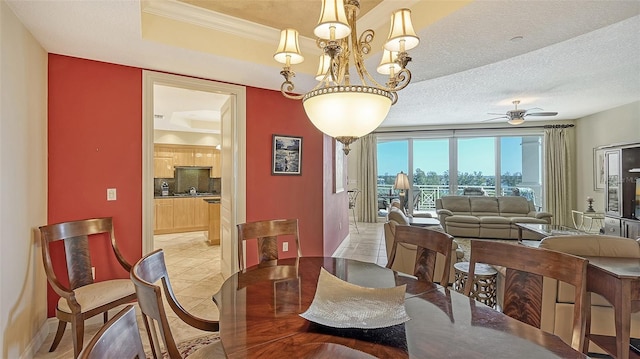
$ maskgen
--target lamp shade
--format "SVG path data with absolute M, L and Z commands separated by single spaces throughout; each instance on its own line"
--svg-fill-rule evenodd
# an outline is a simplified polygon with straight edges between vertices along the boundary
M 390 51 L 400 52 L 407 51 L 417 46 L 419 42 L 419 39 L 414 30 L 411 19 L 411 11 L 408 9 L 400 9 L 391 14 L 391 25 L 388 39 L 384 46 L 384 48 Z
M 324 54 L 319 56 L 319 64 L 317 72 L 315 78 L 317 81 L 321 81 L 324 79 L 325 75 L 329 70 L 331 59 L 329 55 Z M 328 79 L 332 79 L 331 73 Z
M 303 104 L 306 114 L 314 125 L 322 132 L 332 137 L 361 137 L 375 130 L 386 118 L 392 103 L 391 93 L 380 89 L 363 86 L 333 86 L 312 91 L 306 94 L 303 99 Z
M 397 58 L 397 52 L 392 52 L 384 49 L 382 58 L 380 63 L 377 68 L 377 72 L 381 74 L 388 75 L 397 73 L 401 68 L 399 64 L 395 61 Z
M 320 16 L 318 23 L 314 30 L 314 34 L 319 38 L 332 40 L 333 39 L 341 39 L 347 36 L 351 33 L 351 29 L 348 23 L 343 0 L 323 0 Z M 334 32 L 332 38 L 332 28 Z
M 288 65 L 291 64 L 298 64 L 303 62 L 304 58 L 301 54 L 298 42 L 298 34 L 297 30 L 288 28 L 281 31 L 281 35 L 279 45 L 275 54 L 274 55 L 274 59 L 280 63 Z
M 396 188 L 394 189 L 406 190 L 410 188 L 409 183 L 408 176 L 401 171 L 401 172 L 397 174 L 394 186 Z

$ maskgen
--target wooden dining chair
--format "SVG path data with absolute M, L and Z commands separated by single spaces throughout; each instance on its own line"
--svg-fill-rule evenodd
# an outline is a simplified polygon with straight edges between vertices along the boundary
M 84 320 L 103 312 L 105 324 L 108 320 L 108 310 L 130 302 L 136 299 L 135 289 L 129 279 L 116 279 L 100 281 L 95 281 L 93 277 L 91 256 L 89 249 L 89 239 L 96 241 L 108 239 L 114 254 L 122 268 L 129 272 L 131 266 L 124 258 L 120 252 L 116 243 L 112 218 L 96 218 L 48 225 L 40 227 L 42 255 L 47 279 L 54 291 L 60 296 L 56 309 L 56 316 L 59 321 L 57 331 L 49 351 L 54 351 L 63 337 L 67 323 L 71 323 L 73 339 L 74 357 L 78 356 L 82 348 L 84 336 Z M 58 273 L 63 273 L 62 269 L 55 271 L 51 256 L 50 248 L 52 242 L 63 241 L 66 264 L 67 278 L 58 278 Z
M 84 359 L 109 359 L 113 358 L 126 359 L 144 359 L 146 356 L 141 339 L 134 306 L 128 305 L 110 320 L 96 333 L 88 344 L 80 353 L 79 358 Z
M 173 336 L 165 310 L 160 286 L 154 283 L 161 281 L 167 303 L 179 318 L 188 325 L 201 330 L 211 332 L 219 332 L 219 322 L 205 319 L 194 316 L 185 310 L 176 299 L 168 275 L 164 258 L 164 253 L 162 249 L 158 249 L 141 258 L 133 267 L 131 271 L 131 279 L 134 284 L 145 327 L 148 334 L 153 355 L 155 359 L 162 358 L 161 342 L 157 339 L 159 333 L 165 349 L 170 359 L 181 359 L 182 357 Z M 225 358 L 224 352 L 220 341 L 199 349 L 192 354 L 202 358 Z
M 541 328 L 543 276 L 570 284 L 575 287 L 571 347 L 582 352 L 586 326 L 585 306 L 586 296 L 586 276 L 588 260 L 572 255 L 555 251 L 515 244 L 492 241 L 472 240 L 469 269 L 469 278 L 473 278 L 475 270 L 475 263 L 481 263 L 503 267 L 506 271 L 504 287 L 503 313 L 520 321 L 538 328 Z M 464 289 L 464 294 L 470 296 L 474 280 L 467 280 Z
M 298 219 L 280 219 L 278 220 L 269 220 L 243 223 L 237 225 L 238 231 L 238 262 L 240 271 L 246 269 L 244 254 L 244 245 L 247 240 L 253 239 L 257 239 L 257 248 L 259 263 L 274 262 L 278 259 L 278 236 L 292 236 L 295 243 L 298 258 L 302 256 L 299 242 Z
M 442 285 L 446 287 L 449 282 L 453 237 L 444 232 L 427 228 L 414 226 L 397 226 L 389 260 L 386 267 L 391 268 L 395 259 L 398 243 L 410 244 L 417 246 L 414 270 L 414 275 L 419 279 L 434 282 L 434 278 L 436 265 L 436 258 L 438 253 L 443 254 L 445 261 L 442 276 L 439 280 Z

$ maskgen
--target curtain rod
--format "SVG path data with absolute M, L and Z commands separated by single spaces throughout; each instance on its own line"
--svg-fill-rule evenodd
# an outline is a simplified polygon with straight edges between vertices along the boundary
M 405 130 L 381 131 L 373 131 L 372 134 L 392 134 L 397 133 L 426 132 L 449 131 L 462 131 L 485 130 L 511 130 L 516 129 L 513 127 L 494 127 L 490 128 L 456 128 L 458 129 L 450 128 L 433 129 Z M 574 127 L 574 124 L 559 124 L 555 125 L 550 125 L 532 126 L 520 127 L 520 129 L 537 129 L 560 128 L 567 128 Z

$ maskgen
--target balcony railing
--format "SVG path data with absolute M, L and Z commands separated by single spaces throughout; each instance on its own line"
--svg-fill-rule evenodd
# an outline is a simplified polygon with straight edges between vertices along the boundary
M 415 185 L 413 190 L 410 190 L 408 195 L 413 197 L 413 205 L 414 211 L 435 211 L 435 204 L 437 199 L 450 194 L 449 186 L 444 185 Z M 527 187 L 522 187 L 502 186 L 500 195 L 514 195 L 514 193 L 519 193 L 519 195 L 533 201 L 536 205 L 541 203 L 540 196 L 533 188 Z M 392 198 L 399 198 L 399 191 L 393 189 L 393 185 L 382 184 L 378 184 L 378 209 L 386 209 L 389 205 Z M 487 196 L 496 196 L 496 190 L 495 186 L 481 186 Z M 479 187 L 477 186 L 459 186 L 455 195 L 462 195 L 466 187 Z M 409 197 L 405 200 L 409 201 Z

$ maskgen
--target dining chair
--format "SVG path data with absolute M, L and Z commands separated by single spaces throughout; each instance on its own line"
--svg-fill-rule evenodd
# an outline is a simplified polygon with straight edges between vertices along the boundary
M 582 352 L 586 326 L 585 304 L 586 298 L 586 276 L 588 260 L 569 254 L 541 248 L 536 248 L 518 244 L 504 243 L 494 241 L 472 240 L 471 245 L 469 272 L 469 278 L 473 278 L 476 263 L 484 263 L 490 265 L 502 267 L 505 272 L 504 294 L 502 310 L 504 314 L 537 328 L 541 328 L 543 276 L 574 285 L 574 303 L 571 347 Z M 470 296 L 474 280 L 467 280 L 464 287 L 464 294 Z
M 445 261 L 442 276 L 439 280 L 440 284 L 446 287 L 449 282 L 453 237 L 444 232 L 424 227 L 410 226 L 397 226 L 389 260 L 386 267 L 391 268 L 395 259 L 398 244 L 401 243 L 414 245 L 417 247 L 415 264 L 414 269 L 414 275 L 419 279 L 434 282 L 434 278 L 436 265 L 436 258 L 438 253 L 443 254 Z
M 111 319 L 96 333 L 88 344 L 80 353 L 79 358 L 84 359 L 109 359 L 113 358 L 128 359 L 144 359 L 146 356 L 141 339 L 139 329 L 136 318 L 136 312 L 133 305 L 128 305 Z
M 270 220 L 242 223 L 237 225 L 238 231 L 238 264 L 241 271 L 246 269 L 246 265 L 244 255 L 244 243 L 248 240 L 253 239 L 257 239 L 257 247 L 258 259 L 260 264 L 269 264 L 266 262 L 275 262 L 278 258 L 278 236 L 292 236 L 295 243 L 298 258 L 302 256 L 299 241 L 298 219 L 279 219 L 277 220 Z
M 108 310 L 135 300 L 136 298 L 135 290 L 130 280 L 126 279 L 115 279 L 100 281 L 96 281 L 93 277 L 89 240 L 97 241 L 109 239 L 111 247 L 119 264 L 128 272 L 132 267 L 124 258 L 118 248 L 115 237 L 112 218 L 97 218 L 53 224 L 39 227 L 43 260 L 47 279 L 54 291 L 60 296 L 56 308 L 56 316 L 59 321 L 57 331 L 49 351 L 54 351 L 59 344 L 65 332 L 67 323 L 71 323 L 73 339 L 74 358 L 78 356 L 83 346 L 85 320 L 98 314 L 103 313 L 104 324 L 108 321 Z M 55 270 L 51 255 L 51 246 L 58 241 L 63 241 L 66 266 L 66 275 L 62 275 L 64 269 Z
M 161 286 L 154 284 L 160 281 L 164 290 L 165 299 L 171 308 L 181 320 L 192 327 L 205 331 L 212 332 L 219 332 L 219 322 L 196 317 L 185 310 L 176 298 L 171 285 L 166 267 L 163 249 L 158 249 L 141 258 L 133 267 L 130 275 L 138 297 L 138 301 L 142 314 L 143 321 L 146 329 L 154 358 L 162 358 L 161 343 L 158 338 L 159 333 L 165 349 L 170 359 L 181 359 L 182 357 L 173 336 L 163 302 Z M 192 354 L 200 358 L 225 358 L 221 342 L 217 341 L 201 348 Z

